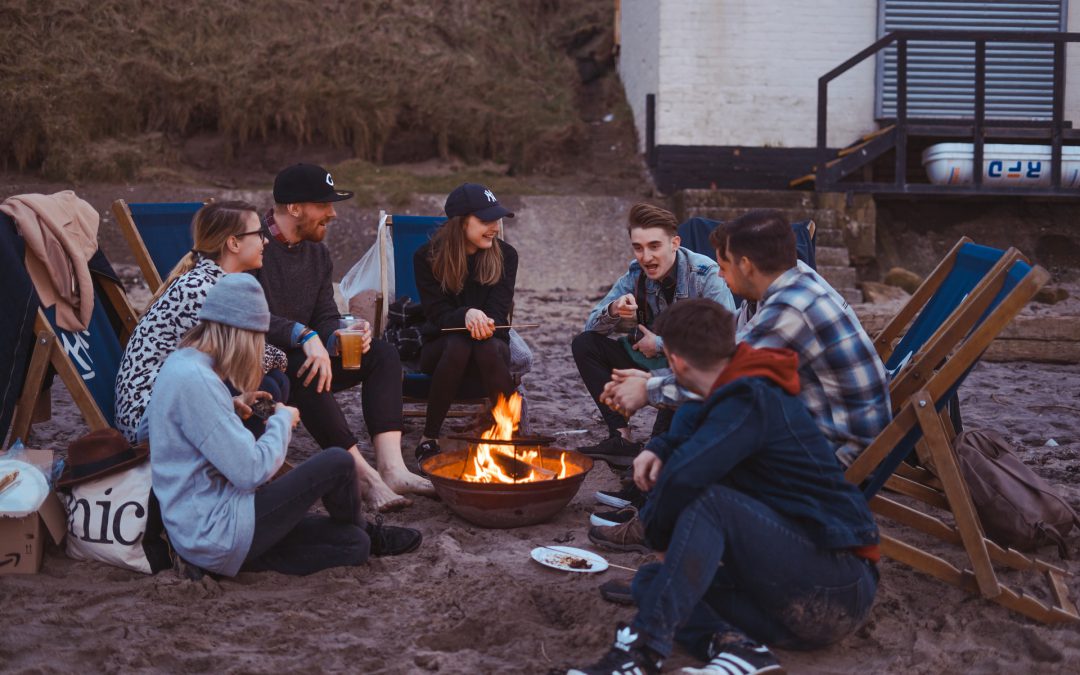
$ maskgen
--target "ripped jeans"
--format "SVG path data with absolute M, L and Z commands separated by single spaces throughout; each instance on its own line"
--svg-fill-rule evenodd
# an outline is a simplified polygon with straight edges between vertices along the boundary
M 709 659 L 708 646 L 713 635 L 720 634 L 725 641 L 750 638 L 758 642 L 785 649 L 813 649 L 839 641 L 859 627 L 868 616 L 876 591 L 878 574 L 873 565 L 846 550 L 824 550 L 811 541 L 804 528 L 751 497 L 729 487 L 718 485 L 711 487 L 681 513 L 663 562 L 641 566 L 632 583 L 633 596 L 639 609 L 632 626 L 646 636 L 648 646 L 664 656 L 669 656 L 675 639 L 701 660 Z

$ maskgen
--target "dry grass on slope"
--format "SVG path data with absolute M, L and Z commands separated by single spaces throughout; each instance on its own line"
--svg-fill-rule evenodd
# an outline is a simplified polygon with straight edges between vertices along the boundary
M 573 151 L 584 133 L 575 100 L 580 78 L 567 52 L 582 35 L 612 30 L 610 0 L 316 0 L 191 0 L 173 3 L 147 3 L 136 0 L 11 0 L 0 7 L 0 88 L 0 157 L 8 169 L 34 169 L 55 180 L 131 178 L 146 161 L 166 159 L 179 140 L 198 133 L 219 133 L 228 140 L 228 153 L 239 154 L 249 144 L 279 140 L 349 147 L 358 159 L 380 162 L 387 142 L 396 131 L 421 130 L 443 158 L 453 154 L 470 160 L 493 159 L 527 171 Z

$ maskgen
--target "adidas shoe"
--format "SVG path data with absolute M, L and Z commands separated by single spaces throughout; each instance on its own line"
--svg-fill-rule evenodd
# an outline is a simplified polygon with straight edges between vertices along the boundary
M 740 644 L 720 646 L 715 654 L 707 664 L 700 668 L 683 668 L 680 672 L 690 675 L 754 675 L 759 674 L 782 675 L 786 672 L 766 646 L 753 643 Z M 714 652 L 714 647 L 710 645 L 710 652 Z
M 625 623 L 619 623 L 616 632 L 615 641 L 609 651 L 601 660 L 589 667 L 571 669 L 567 671 L 567 675 L 654 675 L 660 673 L 663 660 L 644 644 L 643 636 Z
M 423 461 L 440 453 L 441 449 L 437 441 L 433 439 L 429 439 L 418 444 L 415 450 L 415 456 L 419 474 L 423 476 L 427 475 L 422 466 Z
M 590 524 L 594 526 L 605 527 L 609 527 L 619 525 L 627 522 L 637 516 L 637 509 L 632 506 L 612 511 L 595 512 L 590 515 Z
M 617 491 L 597 491 L 594 496 L 597 502 L 616 509 L 622 509 L 631 506 L 640 508 L 645 504 L 646 496 L 632 481 L 627 486 Z

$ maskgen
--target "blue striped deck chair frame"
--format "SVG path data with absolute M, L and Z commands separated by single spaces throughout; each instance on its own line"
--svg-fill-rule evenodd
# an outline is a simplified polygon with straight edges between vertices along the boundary
M 386 215 L 386 224 L 393 246 L 395 299 L 407 297 L 419 303 L 419 294 L 416 286 L 413 259 L 414 253 L 429 240 L 434 232 L 447 219 L 443 217 L 399 215 Z M 409 402 L 415 403 L 426 401 L 430 393 L 431 376 L 424 373 L 406 371 L 403 383 L 403 397 Z M 487 398 L 481 382 L 465 379 L 455 397 L 456 402 L 472 404 L 483 404 Z M 388 286 L 384 279 L 382 291 L 381 323 L 380 330 L 385 329 L 388 306 L 393 299 L 389 298 Z M 380 250 L 381 259 L 386 260 L 386 251 Z M 412 416 L 414 412 L 410 411 L 405 414 Z M 380 267 L 386 271 L 386 264 Z M 456 410 L 451 416 L 457 416 Z
M 1069 596 L 1063 568 L 1000 546 L 986 538 L 952 448 L 950 430 L 941 413 L 988 346 L 1051 277 L 1045 269 L 1015 258 L 1006 270 L 999 267 L 979 283 L 911 359 L 908 367 L 924 374 L 917 389 L 901 404 L 894 418 L 847 470 L 847 480 L 860 485 L 872 508 L 878 515 L 958 548 L 963 561 L 959 567 L 944 558 L 900 539 L 896 534 L 882 532 L 882 553 L 950 584 L 993 601 L 1036 620 L 1048 623 L 1079 621 L 1080 617 Z M 1046 574 L 1050 604 L 1007 585 L 999 579 L 994 565 L 1024 572 Z M 934 480 L 918 481 L 895 473 L 909 454 L 920 444 L 925 448 Z M 903 503 L 882 495 L 882 487 L 912 499 Z M 914 502 L 952 515 L 944 520 L 931 511 L 914 507 Z
M 124 347 L 136 324 L 136 317 L 121 284 L 115 277 L 103 253 L 99 251 L 91 261 L 91 274 L 95 285 L 94 307 L 88 327 L 85 331 L 72 332 L 59 327 L 55 321 L 55 308 L 38 308 L 35 323 L 35 342 L 11 426 L 11 439 L 25 438 L 30 429 L 33 413 L 40 397 L 50 395 L 43 387 L 49 365 L 55 370 L 68 390 L 90 429 L 95 430 L 114 426 L 115 382 Z
M 193 247 L 192 221 L 196 212 L 204 206 L 204 202 L 148 203 L 128 203 L 122 199 L 113 202 L 112 211 L 152 293 L 156 292 L 177 262 Z

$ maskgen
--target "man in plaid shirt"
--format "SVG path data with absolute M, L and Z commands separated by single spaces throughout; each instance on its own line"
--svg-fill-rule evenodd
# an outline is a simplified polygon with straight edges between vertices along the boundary
M 853 311 L 836 291 L 808 266 L 797 264 L 794 237 L 790 228 L 777 211 L 758 210 L 715 228 L 709 240 L 716 249 L 720 270 L 732 292 L 758 303 L 757 313 L 738 329 L 737 340 L 755 347 L 778 347 L 791 349 L 799 355 L 800 398 L 827 439 L 835 445 L 837 456 L 845 466 L 850 464 L 891 420 L 887 377 L 881 361 Z M 604 393 L 609 404 L 631 413 L 648 403 L 669 408 L 694 397 L 677 385 L 672 375 L 658 372 L 646 380 L 642 371 L 618 371 Z

